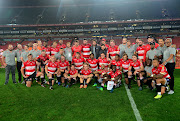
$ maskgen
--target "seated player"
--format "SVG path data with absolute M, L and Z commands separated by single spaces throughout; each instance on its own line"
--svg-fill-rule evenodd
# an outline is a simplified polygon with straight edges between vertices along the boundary
M 151 76 L 156 83 L 157 93 L 157 95 L 153 98 L 158 99 L 160 99 L 165 92 L 165 89 L 167 88 L 165 88 L 170 79 L 171 79 L 169 74 L 168 74 L 167 70 L 165 66 L 159 64 L 159 60 L 156 58 L 154 58 L 152 64 L 153 62 L 152 76 Z
M 144 68 L 142 63 L 138 58 L 137 60 L 137 56 L 134 54 L 132 57 L 132 62 L 131 60 L 130 65 L 128 69 L 128 80 L 129 82 L 128 87 L 130 90 L 131 86 L 131 82 L 133 75 L 137 77 L 137 83 L 140 91 L 141 89 L 142 91 L 142 85 L 141 84 L 143 83 L 140 82 L 139 73 L 144 70 Z
M 98 83 L 102 84 L 100 83 L 102 83 L 104 78 L 103 77 L 105 73 L 106 75 L 108 71 L 107 68 L 106 69 L 104 64 L 102 64 L 101 67 L 102 68 L 95 71 L 94 72 L 94 76 L 95 82 L 93 86 L 97 86 Z M 106 84 L 105 87 L 107 87 Z M 104 85 L 103 84 L 103 86 L 104 86 Z
M 93 72 L 97 70 L 98 68 L 98 59 L 94 58 L 94 54 L 92 53 L 91 52 L 90 57 L 91 58 L 87 59 L 88 64 L 89 64 L 91 69 Z
M 76 83 L 76 79 L 78 75 L 78 71 L 75 69 L 75 65 L 73 64 L 72 63 L 70 69 L 67 73 L 67 70 L 64 74 L 65 80 L 67 80 L 67 83 L 66 88 L 73 86 L 71 85 L 74 84 Z
M 64 55 L 61 55 L 61 58 L 59 62 L 58 61 L 59 65 L 59 69 L 60 67 L 59 72 L 57 76 L 58 84 L 59 87 L 62 81 L 62 86 L 65 87 L 64 74 L 67 70 L 67 73 L 70 69 L 69 65 L 69 61 L 67 61 Z
M 48 62 L 50 58 L 49 55 L 47 55 L 45 50 L 42 50 L 41 53 L 42 54 L 37 57 L 37 65 L 41 67 L 41 71 L 43 74 L 41 77 L 41 79 L 42 83 L 40 84 L 44 84 L 45 78 L 45 66 Z
M 59 65 L 57 61 L 56 60 L 55 56 L 51 56 L 49 61 L 46 65 L 45 67 L 45 71 L 49 80 L 49 83 L 48 83 L 50 86 L 50 88 L 48 89 L 53 90 L 54 81 L 54 77 L 56 73 L 57 75 L 59 71 Z
M 80 74 L 78 74 L 78 76 L 80 79 L 80 88 L 87 88 L 87 86 L 91 80 L 91 79 L 93 76 L 92 72 L 89 68 L 89 66 L 86 62 L 83 66 L 83 68 L 80 72 Z M 83 86 L 83 81 L 85 83 Z
M 107 68 L 110 62 L 109 61 L 105 56 L 105 53 L 101 53 L 101 54 L 98 60 L 99 64 L 99 68 L 101 69 L 101 65 L 104 64 L 105 66 L 105 68 Z
M 133 60 L 128 59 L 128 55 L 127 54 L 123 54 L 123 56 L 121 62 L 122 70 L 119 71 L 122 71 L 123 69 L 124 79 L 125 77 L 125 82 L 128 86 L 129 83 L 128 78 L 128 69 L 130 65 L 130 62 Z
M 28 54 L 28 60 L 25 62 L 23 64 L 21 68 L 21 72 L 23 77 L 25 78 L 25 82 L 27 87 L 31 87 L 33 79 L 39 77 L 43 75 L 44 74 L 38 71 L 36 73 L 36 63 L 33 59 L 33 58 L 32 54 Z M 41 85 L 42 87 L 46 87 L 42 84 Z

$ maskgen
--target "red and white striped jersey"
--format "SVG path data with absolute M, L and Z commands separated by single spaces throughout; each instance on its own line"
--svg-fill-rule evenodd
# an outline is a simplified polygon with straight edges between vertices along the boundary
M 51 49 L 50 47 L 44 47 L 43 45 L 42 50 L 45 50 L 47 55 L 50 55 Z
M 55 47 L 59 49 L 62 48 L 66 48 L 66 45 L 64 44 L 61 45 L 59 44 Z
M 70 70 L 68 73 L 71 75 L 74 75 L 79 72 L 75 69 L 74 70 Z
M 101 73 L 99 73 L 101 76 L 102 77 L 104 76 L 101 74 L 106 73 L 109 71 L 105 69 L 104 70 L 100 69 L 96 70 L 99 71 L 101 71 Z
M 76 54 L 76 52 L 79 52 L 81 56 L 82 46 L 79 45 L 78 47 L 74 46 L 72 48 L 73 58 Z
M 115 59 L 115 55 L 116 55 L 119 50 L 120 52 L 120 50 L 116 44 L 114 47 L 110 47 L 108 48 L 108 52 L 107 53 L 111 56 L 108 56 L 112 58 L 110 59 Z
M 58 51 L 59 53 L 59 48 L 56 47 L 56 48 L 51 47 L 51 55 L 55 55 Z
M 127 60 L 127 61 L 122 60 L 121 63 L 122 69 L 123 67 L 123 72 L 128 72 L 128 69 L 130 65 L 131 60 Z
M 99 64 L 99 68 L 101 69 L 101 65 L 104 64 L 106 68 L 107 66 L 108 68 L 108 66 L 110 62 L 106 59 L 108 58 L 101 59 L 103 58 L 99 58 L 98 60 Z
M 69 64 L 69 63 L 66 59 L 63 63 L 61 60 L 57 63 L 59 63 L 59 68 L 62 70 L 66 70 L 68 68 Z
M 116 66 L 116 70 L 120 70 L 121 65 L 121 61 L 119 60 L 120 61 L 112 60 L 111 61 L 111 65 L 115 65 Z
M 83 67 L 83 63 L 86 62 L 84 58 L 81 58 L 77 59 L 76 57 L 72 59 L 72 63 L 75 64 L 75 68 L 78 70 L 82 69 Z
M 145 59 L 146 55 L 145 57 L 146 53 L 145 46 L 144 45 L 142 46 L 138 46 L 136 50 L 138 54 L 138 59 L 143 60 L 141 61 L 145 62 L 146 57 Z
M 131 61 L 130 63 L 130 67 L 131 66 L 136 70 L 141 68 L 139 67 L 143 65 L 141 61 L 140 61 L 138 58 L 136 62 Z
M 162 65 L 159 65 L 158 68 L 153 67 L 152 70 L 152 74 L 158 75 L 159 74 L 163 74 L 163 78 L 167 78 L 171 79 L 170 76 L 167 71 L 166 67 Z
M 22 68 L 26 69 L 25 70 L 25 75 L 28 76 L 32 75 L 36 70 L 36 62 L 34 61 L 30 61 L 28 60 L 22 64 Z
M 85 75 L 89 75 L 93 72 L 89 69 L 88 70 L 82 69 L 80 72 L 80 74 Z
M 54 62 L 50 61 L 46 64 L 48 67 L 48 73 L 53 74 L 54 74 L 59 67 L 59 65 L 57 61 Z
M 88 59 L 90 56 L 90 50 L 91 44 L 88 44 L 84 45 L 83 43 L 82 48 L 82 54 L 84 58 Z
M 42 54 L 38 56 L 37 59 L 39 59 L 44 62 L 45 62 L 45 61 L 50 59 L 49 55 L 46 54 L 45 56 L 42 56 Z
M 93 59 L 87 59 L 87 61 L 89 64 L 92 71 L 94 71 L 98 69 L 98 64 L 97 66 L 98 62 L 98 59 L 93 58 L 95 59 L 91 60 Z
M 116 72 L 111 71 L 107 74 L 111 76 L 111 78 L 114 78 L 121 74 L 121 72 L 120 71 L 116 71 Z

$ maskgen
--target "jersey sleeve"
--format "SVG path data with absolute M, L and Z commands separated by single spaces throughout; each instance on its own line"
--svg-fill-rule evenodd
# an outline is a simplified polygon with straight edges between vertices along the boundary
M 25 68 L 25 63 L 26 65 L 25 61 L 22 65 L 22 68 Z

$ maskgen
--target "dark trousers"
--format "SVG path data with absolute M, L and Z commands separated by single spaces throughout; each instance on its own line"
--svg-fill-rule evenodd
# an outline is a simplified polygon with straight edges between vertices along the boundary
M 18 78 L 19 82 L 21 82 L 22 74 L 21 75 L 21 70 L 22 62 L 17 62 L 17 66 L 18 74 Z
M 6 74 L 5 75 L 6 79 L 5 83 L 6 85 L 9 81 L 9 76 L 11 70 L 12 76 L 13 83 L 16 83 L 15 77 L 15 73 L 16 67 L 15 65 L 11 66 L 13 65 L 7 65 L 5 68 Z
M 175 67 L 175 63 L 167 63 L 166 66 L 168 73 L 170 76 L 171 77 L 169 85 L 170 85 L 170 89 L 173 90 L 174 90 L 174 75 L 173 75 Z

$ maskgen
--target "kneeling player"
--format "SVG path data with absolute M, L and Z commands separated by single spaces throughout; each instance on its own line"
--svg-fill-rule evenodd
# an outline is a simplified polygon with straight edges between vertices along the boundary
M 65 79 L 66 81 L 67 79 L 67 85 L 66 86 L 67 88 L 72 86 L 72 84 L 76 82 L 76 79 L 78 75 L 78 71 L 75 69 L 75 65 L 73 64 L 72 63 L 70 69 L 67 73 L 66 71 L 64 75 Z
M 156 99 L 160 99 L 165 92 L 165 88 L 166 90 L 165 85 L 166 87 L 167 83 L 170 79 L 170 75 L 169 75 L 165 66 L 159 64 L 159 60 L 156 58 L 154 59 L 153 60 L 153 65 L 152 74 L 153 80 L 157 81 L 156 82 L 157 94 L 154 98 Z
M 137 77 L 137 83 L 140 91 L 141 89 L 142 91 L 142 82 L 140 82 L 139 73 L 144 70 L 144 68 L 142 63 L 138 58 L 137 60 L 137 56 L 135 55 L 132 56 L 132 62 L 131 60 L 130 65 L 128 69 L 128 80 L 129 82 L 128 87 L 130 90 L 131 86 L 130 86 L 133 75 Z
M 25 62 L 23 64 L 21 68 L 21 72 L 24 78 L 25 78 L 26 84 L 27 87 L 31 87 L 33 79 L 39 77 L 43 75 L 43 73 L 39 72 L 40 71 L 36 72 L 36 63 L 33 59 L 33 58 L 32 54 L 29 54 L 28 56 L 28 60 Z M 41 85 L 42 87 L 46 87 L 42 84 Z M 25 74 L 24 72 L 25 69 Z
M 86 62 L 83 66 L 83 68 L 80 72 L 80 74 L 78 74 L 78 76 L 80 79 L 80 88 L 87 88 L 87 86 L 91 80 L 91 79 L 93 76 L 92 72 L 89 68 L 89 66 Z M 83 86 L 83 82 L 85 82 L 85 83 Z
M 45 71 L 49 80 L 49 82 L 50 88 L 48 89 L 53 90 L 54 80 L 54 75 L 58 73 L 59 71 L 59 65 L 57 61 L 56 60 L 55 56 L 51 56 L 50 59 L 50 61 L 46 64 L 45 69 Z

